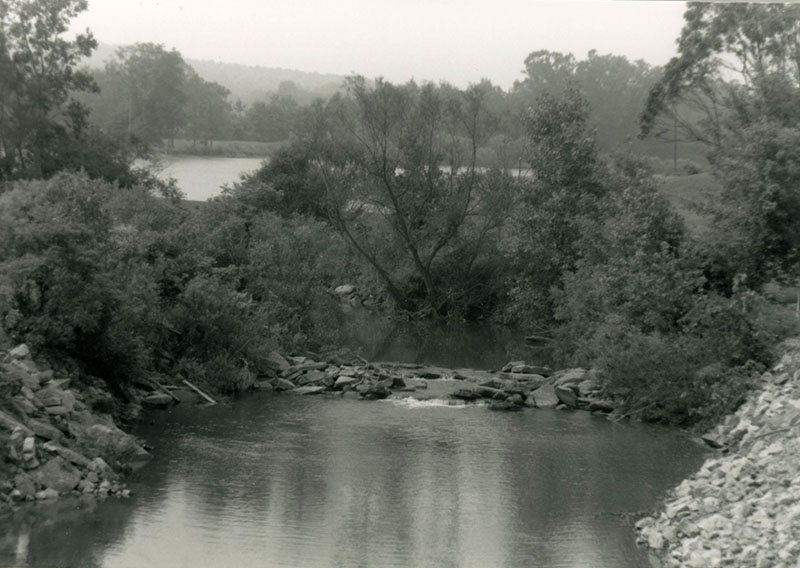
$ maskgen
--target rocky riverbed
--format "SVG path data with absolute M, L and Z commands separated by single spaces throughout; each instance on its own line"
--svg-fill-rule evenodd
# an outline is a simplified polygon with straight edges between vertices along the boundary
M 638 522 L 639 542 L 649 549 L 653 566 L 710 568 L 724 566 L 770 568 L 795 567 L 800 565 L 800 486 L 797 482 L 800 458 L 800 339 L 785 343 L 785 355 L 775 368 L 761 377 L 762 387 L 751 395 L 746 403 L 702 438 L 710 445 L 719 449 L 720 454 L 707 460 L 700 470 L 674 489 L 659 512 Z
M 528 365 L 524 361 L 510 362 L 499 372 L 468 369 L 452 369 L 412 364 L 353 362 L 342 364 L 314 360 L 304 357 L 284 357 L 277 353 L 271 353 L 272 377 L 263 377 L 255 386 L 259 390 L 282 391 L 302 395 L 329 395 L 373 400 L 377 399 L 407 397 L 421 400 L 440 399 L 455 404 L 479 403 L 488 405 L 490 410 L 514 411 L 524 408 L 576 408 L 605 413 L 613 412 L 615 405 L 613 401 L 602 398 L 600 384 L 594 371 L 581 369 L 570 369 L 553 372 L 547 367 Z
M 75 373 L 54 370 L 32 358 L 28 346 L 22 345 L 0 355 L 0 506 L 16 507 L 27 502 L 46 501 L 69 495 L 126 497 L 129 493 L 121 478 L 134 465 L 151 457 L 141 444 L 120 429 L 114 416 L 135 420 L 142 408 L 166 408 L 179 403 L 204 403 L 212 398 L 189 381 L 173 381 L 163 377 L 137 380 L 112 396 L 105 382 Z M 253 389 L 293 395 L 316 395 L 373 400 L 410 397 L 419 400 L 437 400 L 452 404 L 485 404 L 490 410 L 515 411 L 527 408 L 575 408 L 601 413 L 612 413 L 615 403 L 601 397 L 600 385 L 593 370 L 575 369 L 556 371 L 518 361 L 507 364 L 500 372 L 456 369 L 397 363 L 370 363 L 356 358 L 334 357 L 325 362 L 306 357 L 286 357 L 276 352 L 269 354 L 270 366 L 253 385 Z
M 66 373 L 56 373 L 52 369 L 34 361 L 27 346 L 21 345 L 7 352 L 0 351 L 0 509 L 14 507 L 25 502 L 48 501 L 66 495 L 88 495 L 104 498 L 112 495 L 127 498 L 128 493 L 120 477 L 133 463 L 146 460 L 151 456 L 134 438 L 119 429 L 110 414 L 102 411 L 118 404 L 100 379 L 79 383 Z

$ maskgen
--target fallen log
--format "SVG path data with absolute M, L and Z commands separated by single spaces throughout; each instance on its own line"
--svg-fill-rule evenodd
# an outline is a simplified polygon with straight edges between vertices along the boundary
M 206 400 L 211 404 L 218 404 L 215 400 L 208 395 L 186 379 L 185 378 L 182 382 Z

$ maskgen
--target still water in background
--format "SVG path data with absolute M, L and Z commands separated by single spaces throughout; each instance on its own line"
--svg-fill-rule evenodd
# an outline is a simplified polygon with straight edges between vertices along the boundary
M 21 516 L 0 530 L 0 566 L 137 568 L 210 567 L 537 567 L 646 568 L 646 557 L 635 547 L 631 515 L 654 506 L 663 492 L 701 464 L 703 450 L 671 430 L 633 424 L 620 426 L 587 413 L 546 410 L 499 414 L 480 407 L 457 408 L 387 401 L 375 402 L 282 395 L 256 394 L 232 404 L 208 408 L 176 407 L 173 411 L 158 413 L 136 433 L 155 446 L 154 460 L 127 480 L 136 495 L 129 501 L 107 501 L 88 515 L 78 511 L 47 517 L 45 506 L 36 507 L 39 518 Z
M 229 185 L 239 180 L 241 174 L 251 172 L 259 168 L 264 159 L 256 158 L 202 157 L 194 156 L 170 156 L 163 159 L 164 169 L 158 174 L 162 179 L 175 178 L 179 189 L 184 192 L 186 200 L 198 200 L 202 201 L 220 194 L 222 185 Z

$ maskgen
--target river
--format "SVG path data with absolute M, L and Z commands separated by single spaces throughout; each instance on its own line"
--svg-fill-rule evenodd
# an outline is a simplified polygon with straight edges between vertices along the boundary
M 495 413 L 483 407 L 456 408 L 391 401 L 372 402 L 262 393 L 211 408 L 182 407 L 150 415 L 136 433 L 155 447 L 153 461 L 127 479 L 134 496 L 128 501 L 112 500 L 80 510 L 71 502 L 33 507 L 6 526 L 0 544 L 0 565 L 27 567 L 242 567 L 543 567 L 630 568 L 648 566 L 645 556 L 635 547 L 631 514 L 653 507 L 664 492 L 701 464 L 704 450 L 672 430 L 638 424 L 618 425 L 581 411 L 529 410 L 519 413 Z

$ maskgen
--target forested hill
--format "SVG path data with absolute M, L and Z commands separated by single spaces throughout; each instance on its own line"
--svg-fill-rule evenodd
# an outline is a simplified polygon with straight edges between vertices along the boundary
M 265 93 L 276 92 L 281 82 L 290 81 L 299 87 L 325 99 L 338 90 L 345 76 L 280 68 L 257 66 L 250 66 L 241 64 L 185 58 L 185 60 L 203 79 L 221 84 L 231 91 L 231 100 L 239 99 L 246 104 L 265 99 Z M 109 44 L 99 43 L 98 47 L 91 56 L 84 61 L 91 68 L 102 68 L 106 61 L 110 60 L 119 46 Z

